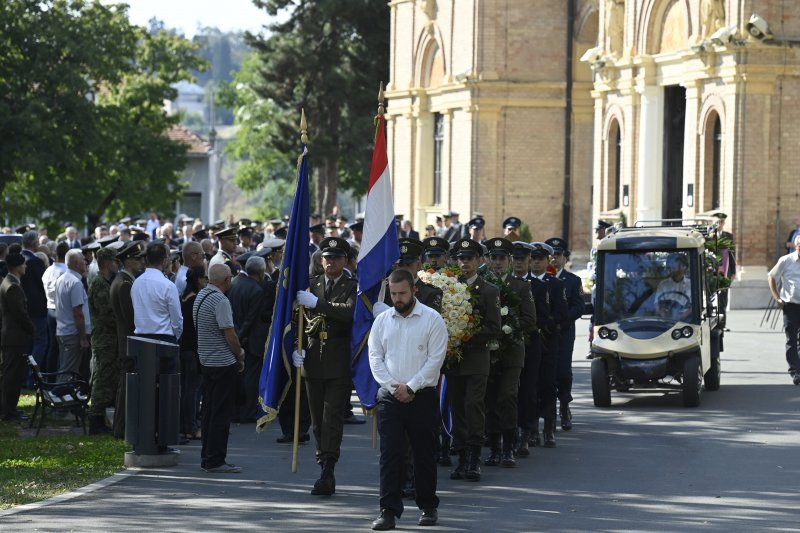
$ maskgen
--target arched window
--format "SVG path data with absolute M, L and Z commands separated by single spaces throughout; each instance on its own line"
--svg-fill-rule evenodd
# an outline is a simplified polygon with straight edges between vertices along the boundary
M 616 209 L 620 207 L 621 177 L 621 172 L 622 162 L 621 157 L 622 143 L 620 127 L 617 120 L 612 120 L 609 129 L 607 140 L 607 172 L 606 176 L 607 182 L 606 210 Z
M 433 184 L 432 205 L 441 205 L 442 187 L 442 164 L 444 141 L 444 122 L 442 113 L 434 113 L 433 144 L 434 148 L 433 169 Z
M 705 140 L 704 147 L 704 155 L 703 210 L 707 211 L 720 208 L 721 202 L 722 160 L 722 137 L 721 122 L 719 114 L 715 111 L 711 111 L 708 116 L 704 133 Z

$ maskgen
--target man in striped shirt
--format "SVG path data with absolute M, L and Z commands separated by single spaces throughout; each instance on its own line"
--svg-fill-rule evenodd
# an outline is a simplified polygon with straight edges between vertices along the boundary
M 231 305 L 224 293 L 230 289 L 232 276 L 230 268 L 226 264 L 218 263 L 209 267 L 209 285 L 198 292 L 193 309 L 193 318 L 197 333 L 198 356 L 201 364 L 204 383 L 204 401 L 201 431 L 202 436 L 201 467 L 208 473 L 241 473 L 241 467 L 226 463 L 227 447 L 230 423 L 235 410 L 237 374 L 244 370 L 244 351 L 235 332 Z

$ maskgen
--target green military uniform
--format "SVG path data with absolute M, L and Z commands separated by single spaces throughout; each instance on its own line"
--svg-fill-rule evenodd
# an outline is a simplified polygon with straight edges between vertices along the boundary
M 332 479 L 334 465 L 338 461 L 343 432 L 344 416 L 347 402 L 352 390 L 350 367 L 350 341 L 358 282 L 343 272 L 328 290 L 328 278 L 324 274 L 311 279 L 309 291 L 317 297 L 316 307 L 307 310 L 308 321 L 306 325 L 307 341 L 306 356 L 303 366 L 306 382 L 308 401 L 316 447 L 316 458 L 318 463 L 329 470 Z M 338 256 L 341 251 L 349 252 L 349 244 L 341 238 L 326 238 L 322 243 L 323 256 Z M 324 494 L 328 491 L 311 493 Z
M 89 409 L 89 414 L 94 429 L 96 417 L 100 417 L 98 421 L 104 425 L 105 408 L 115 404 L 117 387 L 119 382 L 119 371 L 117 329 L 110 299 L 110 291 L 111 281 L 98 274 L 89 285 L 88 296 L 92 328 L 91 335 L 92 363 L 91 388 L 91 405 Z M 107 248 L 97 252 L 101 255 Z M 114 250 L 109 250 L 112 255 Z
M 467 452 L 469 452 L 470 470 L 480 459 L 480 449 L 484 442 L 485 420 L 485 399 L 487 382 L 490 371 L 490 361 L 489 342 L 501 334 L 501 320 L 499 306 L 499 289 L 476 274 L 472 279 L 467 280 L 472 294 L 477 294 L 477 303 L 474 310 L 480 317 L 480 330 L 463 346 L 461 362 L 449 363 L 445 370 L 453 424 L 453 446 L 459 453 L 459 467 L 450 476 L 454 479 L 461 479 L 467 467 Z M 463 255 L 481 256 L 482 250 L 481 244 L 470 239 L 463 239 L 453 244 L 456 249 L 456 257 Z
M 520 376 L 525 360 L 525 349 L 524 338 L 519 340 L 492 353 L 492 362 L 487 386 L 486 401 L 486 431 L 490 444 L 492 453 L 485 463 L 489 466 L 496 466 L 502 461 L 503 466 L 514 467 L 513 449 L 518 417 L 518 397 Z M 499 282 L 507 286 L 507 290 L 520 296 L 519 306 L 515 311 L 518 317 L 520 331 L 530 335 L 536 326 L 536 312 L 529 282 L 513 277 L 510 273 L 505 273 L 499 277 Z M 506 255 L 510 257 L 513 252 L 513 244 L 505 238 L 487 239 L 487 246 L 490 255 Z M 502 436 L 502 457 L 500 454 Z

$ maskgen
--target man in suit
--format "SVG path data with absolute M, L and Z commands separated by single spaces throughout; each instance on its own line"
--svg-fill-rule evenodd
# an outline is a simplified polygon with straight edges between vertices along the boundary
M 561 426 L 563 430 L 570 430 L 572 426 L 572 415 L 569 405 L 573 399 L 571 392 L 573 379 L 572 370 L 572 357 L 575 339 L 575 322 L 582 316 L 584 309 L 582 282 L 580 278 L 565 268 L 571 254 L 565 240 L 555 237 L 544 241 L 553 248 L 553 254 L 552 263 L 556 269 L 555 277 L 564 283 L 567 302 L 567 307 L 565 319 L 561 324 L 560 346 L 559 350 L 557 372 L 557 391 L 560 407 Z
M 8 273 L 0 285 L 0 312 L 2 316 L 2 328 L 0 334 L 0 413 L 4 421 L 21 419 L 17 409 L 25 367 L 24 354 L 34 335 L 34 325 L 28 313 L 26 296 L 19 280 L 26 274 L 26 261 L 24 256 L 18 253 L 10 253 L 6 259 Z
M 67 242 L 69 246 L 69 249 L 80 249 L 82 245 L 78 236 L 77 230 L 74 226 L 70 226 L 66 228 L 66 232 Z
M 407 238 L 413 239 L 419 241 L 420 237 L 418 232 L 414 230 L 411 220 L 406 219 L 403 220 L 401 225 L 402 229 L 402 237 Z
M 462 271 L 462 281 L 468 285 L 471 293 L 478 298 L 473 311 L 481 317 L 481 328 L 463 347 L 461 361 L 449 360 L 444 369 L 448 385 L 448 391 L 453 423 L 453 446 L 458 453 L 458 465 L 451 475 L 451 479 L 465 479 L 478 482 L 481 478 L 480 461 L 480 451 L 484 441 L 485 423 L 485 396 L 490 367 L 489 342 L 501 335 L 501 324 L 498 288 L 482 279 L 477 273 L 483 253 L 482 244 L 470 239 L 460 239 L 453 244 L 455 257 Z
M 450 224 L 444 233 L 443 238 L 452 243 L 463 238 L 465 233 L 463 225 L 459 221 L 460 213 L 451 210 L 447 215 L 446 221 L 449 220 Z
M 134 371 L 133 359 L 127 356 L 127 337 L 134 335 L 134 312 L 131 291 L 134 280 L 145 271 L 145 241 L 139 240 L 130 242 L 118 252 L 117 258 L 123 267 L 114 278 L 109 289 L 109 297 L 116 326 L 120 379 L 117 391 L 113 434 L 115 438 L 124 438 L 125 420 L 126 373 Z
M 28 230 L 23 234 L 22 243 L 23 248 L 22 253 L 26 261 L 26 271 L 20 281 L 26 297 L 29 315 L 34 325 L 34 333 L 30 350 L 35 359 L 40 366 L 44 366 L 48 348 L 49 338 L 47 316 L 47 300 L 43 282 L 43 275 L 48 266 L 34 254 L 38 251 L 38 230 Z
M 308 316 L 306 329 L 307 341 L 302 344 L 308 349 L 293 353 L 293 365 L 305 369 L 307 393 L 315 440 L 317 462 L 321 467 L 321 474 L 311 491 L 311 495 L 332 495 L 335 491 L 334 469 L 340 453 L 346 404 L 351 394 L 352 384 L 350 369 L 350 344 L 357 285 L 357 281 L 347 276 L 344 270 L 351 247 L 346 240 L 336 237 L 329 237 L 321 241 L 322 264 L 324 273 L 311 279 L 309 291 L 298 291 L 297 303 L 306 309 Z

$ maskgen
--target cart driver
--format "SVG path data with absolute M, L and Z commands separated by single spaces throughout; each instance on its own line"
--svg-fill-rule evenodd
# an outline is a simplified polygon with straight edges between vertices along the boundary
M 669 277 L 660 282 L 655 293 L 655 301 L 659 315 L 665 318 L 670 318 L 674 320 L 683 320 L 691 314 L 691 281 L 686 275 L 688 268 L 688 260 L 685 254 L 679 253 L 671 253 L 667 259 L 667 266 L 670 271 Z

